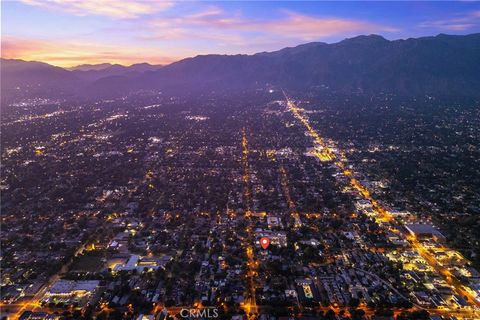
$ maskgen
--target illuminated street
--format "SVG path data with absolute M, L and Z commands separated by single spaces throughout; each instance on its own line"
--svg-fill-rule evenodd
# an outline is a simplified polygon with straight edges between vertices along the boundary
M 371 197 L 370 193 L 366 187 L 362 185 L 359 181 L 352 177 L 350 178 L 351 184 L 365 200 L 370 201 L 373 205 L 373 211 L 378 222 L 383 223 L 392 222 L 391 230 L 396 233 L 401 233 L 403 237 L 407 239 L 414 250 L 416 250 L 430 265 L 439 275 L 443 276 L 447 283 L 454 288 L 457 293 L 462 296 L 467 297 L 471 307 L 466 310 L 459 312 L 458 316 L 474 317 L 480 307 L 480 301 L 472 294 L 473 290 L 466 288 L 456 279 L 449 270 L 442 267 L 432 254 L 414 237 L 408 235 L 404 230 L 403 226 L 394 222 L 394 218 L 388 212 L 379 202 Z M 320 161 L 334 161 L 344 175 L 350 177 L 355 175 L 352 169 L 342 170 L 346 165 L 345 161 L 340 161 L 336 155 L 324 141 L 315 129 L 309 124 L 308 119 L 301 113 L 302 109 L 296 107 L 292 100 L 290 100 L 284 92 L 285 99 L 287 100 L 288 110 L 294 115 L 296 119 L 304 125 L 307 131 L 317 145 L 318 144 L 324 151 L 315 154 Z M 435 313 L 448 314 L 452 314 L 458 311 L 454 309 L 450 310 L 443 308 L 438 310 L 436 309 L 430 310 Z

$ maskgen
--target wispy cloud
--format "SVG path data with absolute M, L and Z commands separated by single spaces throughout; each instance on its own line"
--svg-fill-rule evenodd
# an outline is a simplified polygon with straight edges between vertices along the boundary
M 46 41 L 34 39 L 13 37 L 8 36 L 2 38 L 2 58 L 12 59 L 11 58 L 46 62 L 57 66 L 68 67 L 85 63 L 103 63 L 105 62 L 118 63 L 126 65 L 146 61 L 151 63 L 164 64 L 170 63 L 179 59 L 177 56 L 171 56 L 167 53 L 163 53 L 157 49 L 147 48 L 138 48 L 114 46 L 105 45 L 100 43 L 67 41 Z
M 381 25 L 361 20 L 349 19 L 334 17 L 317 17 L 309 16 L 290 11 L 285 11 L 286 16 L 282 19 L 275 21 L 258 23 L 258 27 L 262 27 L 269 32 L 279 35 L 285 35 L 291 37 L 298 37 L 304 40 L 311 40 L 327 38 L 332 36 L 345 34 L 346 35 L 368 33 L 396 32 L 399 29 L 389 26 Z
M 396 28 L 360 20 L 335 17 L 318 17 L 285 10 L 281 11 L 281 17 L 269 20 L 261 19 L 249 19 L 238 13 L 228 13 L 217 7 L 211 7 L 197 13 L 182 17 L 165 17 L 161 19 L 154 20 L 151 24 L 154 33 L 153 37 L 160 39 L 180 39 L 190 37 L 193 33 L 195 37 L 210 39 L 214 36 L 225 35 L 220 38 L 226 38 L 233 33 L 246 39 L 250 38 L 252 34 L 268 36 L 273 36 L 277 39 L 295 38 L 299 41 L 319 40 L 339 35 L 353 35 L 364 33 L 397 32 Z
M 94 0 L 19 0 L 23 3 L 52 10 L 60 10 L 72 14 L 81 16 L 92 15 L 106 16 L 112 18 L 126 19 L 138 17 L 142 15 L 156 13 L 167 9 L 171 7 L 173 3 L 171 1 L 163 0 Z
M 477 11 L 472 11 L 466 14 L 453 16 L 447 19 L 431 20 L 420 23 L 420 27 L 425 28 L 432 28 L 441 30 L 458 31 L 462 31 L 470 29 L 477 27 L 480 23 L 480 10 L 475 10 Z

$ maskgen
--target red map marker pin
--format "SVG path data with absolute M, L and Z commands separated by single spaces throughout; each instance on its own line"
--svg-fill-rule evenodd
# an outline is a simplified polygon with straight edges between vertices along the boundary
M 270 239 L 267 237 L 262 237 L 260 240 L 260 244 L 263 249 L 267 249 L 267 247 L 268 247 L 270 243 Z

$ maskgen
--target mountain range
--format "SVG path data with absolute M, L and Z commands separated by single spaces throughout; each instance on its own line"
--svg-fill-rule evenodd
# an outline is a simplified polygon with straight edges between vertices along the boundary
M 228 90 L 246 90 L 273 85 L 295 90 L 328 90 L 345 93 L 363 93 L 367 94 L 390 93 L 409 96 L 425 95 L 439 95 L 480 97 L 480 33 L 461 36 L 441 34 L 437 36 L 390 41 L 378 35 L 359 36 L 331 44 L 314 42 L 272 52 L 264 52 L 251 55 L 200 55 L 163 66 L 144 63 L 127 66 L 107 64 L 78 66 L 67 70 L 44 63 L 1 59 L 2 100 L 28 96 L 72 95 L 94 97 L 112 97 L 138 90 L 150 90 L 194 92 Z
M 103 78 L 111 76 L 127 75 L 133 73 L 142 73 L 146 71 L 154 71 L 160 69 L 163 65 L 152 65 L 148 63 L 141 63 L 133 64 L 130 66 L 125 66 L 118 64 L 102 63 L 104 64 L 86 64 L 78 66 L 72 68 L 68 68 L 68 70 L 72 71 L 78 78 L 89 81 L 94 81 Z

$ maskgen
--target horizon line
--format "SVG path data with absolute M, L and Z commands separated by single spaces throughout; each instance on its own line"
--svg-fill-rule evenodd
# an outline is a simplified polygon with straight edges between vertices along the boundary
M 198 54 L 179 58 L 168 63 L 156 63 L 148 61 L 148 59 L 139 61 L 129 64 L 123 64 L 114 60 L 98 62 L 85 62 L 80 64 L 64 65 L 60 65 L 40 60 L 30 60 L 14 57 L 9 57 L 7 58 L 0 54 L 0 60 L 14 60 L 26 62 L 34 62 L 43 63 L 69 71 L 75 71 L 74 68 L 80 67 L 86 65 L 96 66 L 104 64 L 109 64 L 106 68 L 113 66 L 129 67 L 140 64 L 147 64 L 153 66 L 160 66 L 162 67 L 170 65 L 186 59 L 190 59 L 202 56 L 236 56 L 240 55 L 245 56 L 253 56 L 258 54 L 271 53 L 308 44 L 323 44 L 332 45 L 360 37 L 370 37 L 374 36 L 382 38 L 388 42 L 401 41 L 405 41 L 411 39 L 431 38 L 441 36 L 448 36 L 465 37 L 480 34 L 480 31 L 468 34 L 455 34 L 439 33 L 435 35 L 428 35 L 416 37 L 412 37 L 391 39 L 386 38 L 384 35 L 374 33 L 370 34 L 360 34 L 352 37 L 348 37 L 341 40 L 332 42 L 316 41 L 305 42 L 292 46 L 285 46 L 275 50 L 267 51 L 260 51 L 253 53 L 216 53 Z M 87 70 L 92 72 L 93 69 Z

